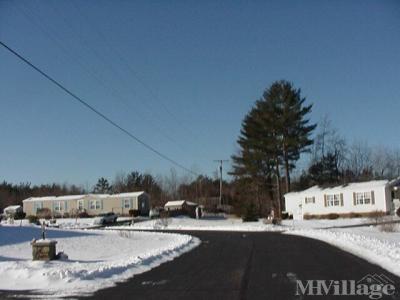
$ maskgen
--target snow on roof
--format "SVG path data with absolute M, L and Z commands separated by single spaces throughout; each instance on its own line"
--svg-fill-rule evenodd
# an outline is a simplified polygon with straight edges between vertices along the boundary
M 347 190 L 363 190 L 373 188 L 377 188 L 386 186 L 389 182 L 388 180 L 376 180 L 372 181 L 351 183 L 345 185 L 341 185 L 330 187 L 321 187 L 317 185 L 311 187 L 307 189 L 302 191 L 286 193 L 284 196 L 286 197 L 288 196 L 292 196 L 305 194 L 309 194 L 323 192 L 331 193 L 336 192 L 341 192 Z
M 186 205 L 187 204 L 191 206 L 197 206 L 198 204 L 194 202 L 188 201 L 186 201 Z
M 109 195 L 111 197 L 136 197 L 141 195 L 145 193 L 144 191 L 137 191 L 139 192 L 134 192 L 124 193 Z
M 5 207 L 3 211 L 10 210 L 16 210 L 22 207 L 19 205 L 10 205 L 12 206 L 7 206 L 6 209 Z
M 78 200 L 82 199 L 86 197 L 99 198 L 103 199 L 108 198 L 130 197 L 136 197 L 144 193 L 144 191 L 139 191 L 141 192 L 124 193 L 118 194 L 93 194 L 77 195 L 55 196 L 33 197 L 23 200 L 23 202 L 47 201 L 61 201 Z
M 23 202 L 27 202 L 44 201 L 51 201 L 74 200 L 78 200 L 83 198 L 88 195 L 71 195 L 67 196 L 53 196 L 35 197 L 31 197 L 27 199 L 23 200 Z
M 185 200 L 178 200 L 174 201 L 168 201 L 164 206 L 164 207 L 175 206 L 182 206 L 185 202 Z

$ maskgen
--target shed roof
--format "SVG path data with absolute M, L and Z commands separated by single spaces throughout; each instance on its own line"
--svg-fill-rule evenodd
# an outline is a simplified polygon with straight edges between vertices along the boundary
M 10 205 L 12 206 L 7 206 L 6 209 L 5 207 L 3 211 L 10 210 L 16 210 L 22 207 L 19 205 Z
M 177 206 L 181 206 L 187 201 L 183 200 L 178 200 L 174 201 L 169 201 L 163 206 L 166 207 Z

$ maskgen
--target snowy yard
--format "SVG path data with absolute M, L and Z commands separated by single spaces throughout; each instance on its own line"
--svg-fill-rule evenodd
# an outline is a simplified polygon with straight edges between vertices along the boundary
M 195 219 L 183 216 L 170 218 L 163 221 L 159 219 L 150 220 L 136 223 L 132 226 L 128 226 L 110 227 L 113 228 L 123 229 L 146 230 L 190 230 L 235 231 L 281 231 L 282 227 L 264 224 L 261 219 L 257 222 L 244 222 L 239 218 L 225 218 L 221 216 L 211 216 L 200 219 Z
M 38 290 L 40 294 L 57 297 L 91 293 L 101 288 L 109 287 L 117 282 L 125 280 L 134 275 L 147 271 L 188 251 L 195 247 L 200 243 L 198 239 L 187 235 L 146 232 L 124 232 L 92 230 L 88 231 L 65 230 L 51 229 L 47 231 L 47 238 L 58 240 L 57 251 L 63 251 L 69 256 L 69 260 L 47 262 L 31 260 L 32 256 L 30 241 L 34 238 L 40 238 L 40 228 L 32 226 L 4 226 L 0 227 L 0 289 L 11 290 L 27 290 L 31 289 Z
M 94 227 L 98 227 L 98 224 L 94 224 L 94 222 L 95 218 L 57 218 L 55 224 L 57 228 L 64 229 L 90 229 Z M 27 219 L 23 219 L 25 220 L 15 220 L 13 225 L 29 225 L 29 223 Z M 133 219 L 130 217 L 118 217 L 117 222 L 124 221 L 129 221 Z M 6 225 L 8 224 L 8 220 L 3 220 L 0 224 Z M 41 219 L 40 218 L 40 222 L 50 223 L 49 222 L 49 220 Z

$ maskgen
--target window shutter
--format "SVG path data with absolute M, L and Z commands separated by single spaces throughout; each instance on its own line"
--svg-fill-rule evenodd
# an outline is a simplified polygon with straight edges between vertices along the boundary
M 372 205 L 375 205 L 375 198 L 374 191 L 371 191 L 371 201 Z
M 64 210 L 67 211 L 68 211 L 68 202 L 66 201 L 64 201 Z
M 124 200 L 122 199 L 120 200 L 121 204 L 121 208 L 124 208 Z
M 103 209 L 103 200 L 100 200 L 100 205 L 102 211 Z
M 357 193 L 353 192 L 353 205 L 356 206 L 356 194 Z
M 344 206 L 344 200 L 343 193 L 340 193 L 340 205 L 343 206 Z
M 324 206 L 327 207 L 327 196 L 328 195 L 324 194 Z

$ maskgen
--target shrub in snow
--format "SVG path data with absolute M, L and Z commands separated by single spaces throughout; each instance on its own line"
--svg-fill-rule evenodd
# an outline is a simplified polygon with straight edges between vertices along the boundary
M 131 238 L 133 234 L 133 233 L 134 232 L 130 231 L 119 230 L 118 233 L 119 236 L 123 238 Z
M 88 213 L 85 211 L 81 211 L 83 212 L 79 212 L 78 217 L 81 218 L 89 218 L 90 217 Z
M 351 218 L 360 218 L 363 216 L 361 215 L 363 214 L 353 212 L 349 213 L 348 217 Z
M 38 224 L 39 222 L 39 221 L 38 217 L 33 215 L 30 215 L 27 217 L 29 221 L 29 223 Z
M 242 218 L 243 222 L 254 222 L 258 221 L 258 217 L 255 205 L 252 203 L 251 203 L 246 206 L 244 214 L 243 213 Z
M 306 213 L 305 213 L 303 217 L 304 220 L 310 220 L 314 218 L 314 215 L 313 215 Z
M 396 232 L 397 230 L 397 223 L 384 223 L 386 224 L 382 224 L 378 225 L 378 229 L 382 232 Z
M 396 213 L 398 217 L 399 216 L 400 218 L 400 208 L 399 208 Z
M 282 220 L 278 218 L 274 218 L 272 221 L 272 224 L 275 225 L 280 225 L 282 221 Z
M 15 213 L 14 216 L 14 220 L 20 220 L 25 219 L 26 215 L 24 212 L 20 211 L 19 211 Z
M 339 218 L 339 214 L 335 213 L 331 213 L 327 215 L 327 219 L 333 220 L 334 219 L 338 219 Z
M 61 251 L 62 252 L 60 252 L 56 255 L 56 259 L 61 260 L 68 260 L 68 255 Z
M 372 212 L 368 214 L 368 217 L 374 221 L 376 225 L 383 220 L 383 218 L 386 214 L 385 212 L 381 211 L 377 211 L 379 210 Z
M 159 219 L 162 225 L 162 226 L 167 227 L 171 222 L 169 214 L 167 211 L 164 211 L 160 212 L 160 219 Z
M 329 214 L 314 215 L 312 214 L 306 214 L 302 217 L 306 220 L 319 219 L 328 219 L 332 220 L 337 219 L 341 216 L 340 215 L 336 213 L 331 213 Z
M 37 209 L 37 214 L 35 214 L 39 217 L 37 218 L 44 219 L 48 220 L 52 218 L 52 214 L 50 209 L 48 208 Z
M 140 214 L 139 210 L 130 209 L 129 212 L 129 216 L 134 217 L 138 217 Z

